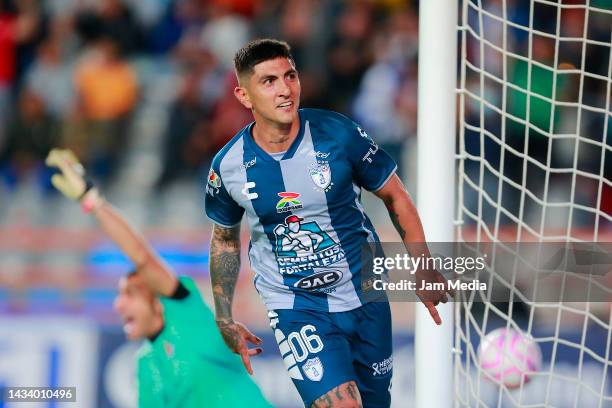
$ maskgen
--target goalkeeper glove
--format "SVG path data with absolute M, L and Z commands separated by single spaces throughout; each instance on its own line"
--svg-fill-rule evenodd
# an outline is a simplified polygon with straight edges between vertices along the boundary
M 49 153 L 46 159 L 46 164 L 51 167 L 57 167 L 61 172 L 61 174 L 56 174 L 52 176 L 51 181 L 54 187 L 67 197 L 73 200 L 79 200 L 84 211 L 88 212 L 97 207 L 103 201 L 98 191 L 90 180 L 86 177 L 84 168 L 72 151 L 65 149 L 52 149 Z

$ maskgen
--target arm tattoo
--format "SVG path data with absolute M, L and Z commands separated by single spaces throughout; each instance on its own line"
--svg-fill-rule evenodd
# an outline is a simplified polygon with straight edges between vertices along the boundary
M 348 386 L 347 391 L 351 399 L 359 400 L 358 399 L 358 397 L 359 393 L 356 385 L 354 382 L 350 382 Z
M 320 397 L 312 403 L 311 408 L 336 408 L 344 406 L 348 403 L 351 407 L 362 406 L 361 399 L 358 389 L 354 381 L 349 381 L 351 382 L 344 383 L 336 387 L 329 391 L 324 395 Z
M 336 387 L 333 391 L 335 391 L 335 395 L 338 400 L 343 400 L 343 397 L 341 392 L 340 387 Z
M 406 233 L 399 221 L 398 215 L 394 210 L 391 204 L 386 204 L 387 209 L 392 222 L 395 228 L 398 232 L 402 240 L 404 240 Z
M 326 394 L 315 401 L 314 401 L 311 407 L 312 408 L 331 408 L 333 405 L 333 401 L 330 395 Z
M 232 312 L 231 308 L 236 284 L 240 268 L 240 251 L 239 226 L 230 228 L 225 228 L 214 225 L 210 248 L 210 273 L 217 320 L 232 321 Z
M 224 340 L 231 350 L 237 353 L 240 352 L 239 348 L 242 341 L 242 338 L 239 331 L 235 329 L 236 324 L 230 319 L 217 320 L 217 325 L 222 336 Z

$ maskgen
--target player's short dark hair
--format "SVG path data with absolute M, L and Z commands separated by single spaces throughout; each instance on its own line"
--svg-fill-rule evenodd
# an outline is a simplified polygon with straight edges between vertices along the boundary
M 268 60 L 279 58 L 285 58 L 294 61 L 289 44 L 287 42 L 268 38 L 264 39 L 258 39 L 251 41 L 235 53 L 234 59 L 234 66 L 236 73 L 239 77 L 248 74 L 252 74 L 255 65 Z

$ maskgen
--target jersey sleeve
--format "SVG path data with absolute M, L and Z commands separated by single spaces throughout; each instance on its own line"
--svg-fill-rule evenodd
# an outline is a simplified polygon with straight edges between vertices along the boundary
M 382 188 L 391 177 L 397 169 L 397 165 L 389 155 L 377 145 L 375 141 L 357 124 L 351 121 L 349 133 L 346 143 L 346 150 L 353 169 L 354 178 L 359 185 L 369 191 L 375 192 Z
M 195 282 L 192 278 L 185 276 L 178 277 L 180 283 L 186 289 L 187 295 L 177 299 L 170 297 L 161 296 L 160 300 L 164 308 L 164 318 L 167 323 L 178 327 L 188 327 L 195 322 L 210 321 L 214 321 L 212 312 L 204 301 L 198 288 Z
M 184 276 L 179 277 L 179 282 L 187 293 L 179 298 L 172 296 L 163 296 L 159 298 L 164 307 L 164 319 L 170 322 L 180 319 L 188 318 L 191 316 L 196 316 L 206 310 L 206 306 L 204 305 L 197 286 L 193 280 L 194 279 Z
M 214 159 L 209 172 L 206 185 L 205 206 L 206 215 L 213 222 L 223 227 L 232 227 L 239 224 L 245 210 L 237 204 L 230 195 L 225 187 L 221 178 L 220 165 L 218 158 Z

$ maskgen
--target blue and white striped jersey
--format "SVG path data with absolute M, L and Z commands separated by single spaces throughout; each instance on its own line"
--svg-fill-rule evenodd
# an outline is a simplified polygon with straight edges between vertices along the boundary
M 359 126 L 341 114 L 324 110 L 300 109 L 300 132 L 281 160 L 277 160 L 257 145 L 252 136 L 253 123 L 241 130 L 214 158 L 208 178 L 205 204 L 207 216 L 218 225 L 228 227 L 238 225 L 245 212 L 251 236 L 248 255 L 255 274 L 254 284 L 269 310 L 280 309 L 292 309 L 337 312 L 351 310 L 365 303 L 361 288 L 361 251 L 364 244 L 378 242 L 378 237 L 361 204 L 361 187 L 374 192 L 384 186 L 396 169 L 395 163 Z

